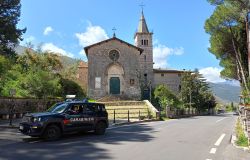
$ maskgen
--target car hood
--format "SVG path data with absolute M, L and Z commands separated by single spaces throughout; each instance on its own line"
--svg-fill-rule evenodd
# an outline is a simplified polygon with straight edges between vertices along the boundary
M 37 117 L 49 116 L 54 115 L 59 115 L 59 113 L 45 112 L 40 112 L 36 113 L 32 113 L 26 115 L 28 116 Z

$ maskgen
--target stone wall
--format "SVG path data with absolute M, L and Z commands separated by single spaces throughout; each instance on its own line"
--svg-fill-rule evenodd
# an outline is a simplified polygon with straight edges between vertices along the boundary
M 247 109 L 245 109 L 245 127 L 249 142 L 250 145 L 250 108 Z
M 87 91 L 88 81 L 88 66 L 87 62 L 80 61 L 77 72 L 77 80 L 81 87 L 86 91 Z
M 97 99 L 106 96 L 110 94 L 109 90 L 110 86 L 109 85 L 110 77 L 120 77 L 120 96 L 126 97 L 129 99 L 141 99 L 140 82 L 139 83 L 140 70 L 139 59 L 140 51 L 135 48 L 130 46 L 115 39 L 112 40 L 108 41 L 99 45 L 96 45 L 88 49 L 88 96 L 92 98 Z M 112 50 L 117 50 L 119 53 L 119 57 L 117 61 L 112 61 L 109 56 L 109 52 Z M 111 75 L 109 69 L 115 68 L 112 66 L 120 66 L 118 68 L 122 68 L 118 75 Z M 97 84 L 98 81 L 98 86 Z
M 180 118 L 190 116 L 194 116 L 198 115 L 197 110 L 195 108 L 187 109 L 189 108 L 181 109 L 174 108 L 168 107 L 166 107 L 166 112 L 167 110 L 166 115 L 166 117 L 171 118 Z
M 44 111 L 53 105 L 53 104 L 63 100 L 57 99 L 49 99 L 45 100 L 41 99 L 23 98 L 13 98 L 15 99 L 9 98 L 1 98 L 0 96 L 0 115 L 4 114 L 8 114 L 10 111 L 11 107 L 14 107 L 14 113 L 18 113 L 35 112 L 39 112 Z
M 158 85 L 163 84 L 165 85 L 172 91 L 176 94 L 178 94 L 180 89 L 181 81 L 181 73 L 176 72 L 176 73 L 159 72 L 155 72 L 157 73 L 154 73 L 154 86 L 152 87 L 156 87 Z
M 141 71 L 141 77 L 144 77 L 144 74 L 147 74 L 147 84 L 150 80 L 153 85 L 154 83 L 154 82 L 153 63 L 153 47 L 152 34 L 154 33 L 136 33 L 135 43 L 135 47 L 136 46 L 143 49 L 143 51 L 139 58 L 140 65 Z M 148 45 L 142 44 L 141 41 L 144 40 L 148 40 Z M 143 81 L 145 80 L 144 78 Z

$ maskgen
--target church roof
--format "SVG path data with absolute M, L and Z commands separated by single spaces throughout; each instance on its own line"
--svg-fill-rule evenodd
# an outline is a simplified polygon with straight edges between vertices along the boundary
M 113 40 L 116 40 L 133 48 L 138 49 L 136 50 L 140 51 L 140 55 L 143 51 L 144 50 L 140 48 L 133 45 L 118 38 L 116 38 L 115 36 L 111 38 L 97 43 L 87 46 L 84 48 L 86 54 L 88 57 L 88 49 L 89 49 L 95 46 L 100 45 L 104 43 L 106 43 Z
M 80 61 L 78 67 L 79 68 L 88 68 L 88 63 L 83 61 Z
M 178 70 L 168 69 L 164 69 L 158 68 L 160 69 L 153 69 L 153 72 L 156 73 L 184 73 L 185 71 Z
M 137 33 L 149 33 L 149 32 L 146 22 L 143 12 L 144 11 L 142 11 L 139 23 L 137 31 Z

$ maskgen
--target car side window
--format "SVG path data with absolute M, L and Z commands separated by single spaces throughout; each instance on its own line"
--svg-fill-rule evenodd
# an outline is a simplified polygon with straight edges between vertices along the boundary
M 91 104 L 83 104 L 83 113 L 89 113 L 94 112 L 93 107 Z
M 68 111 L 69 114 L 73 115 L 77 115 L 82 113 L 83 112 L 83 108 L 82 105 L 78 104 L 74 104 L 72 105 L 71 105 Z
M 101 112 L 105 111 L 105 109 L 104 105 L 100 104 L 96 104 L 94 108 L 95 108 L 96 111 L 103 111 Z

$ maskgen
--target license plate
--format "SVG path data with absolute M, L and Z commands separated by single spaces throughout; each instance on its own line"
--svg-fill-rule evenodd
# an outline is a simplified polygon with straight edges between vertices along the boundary
M 22 130 L 25 128 L 22 126 L 20 126 L 19 129 Z

